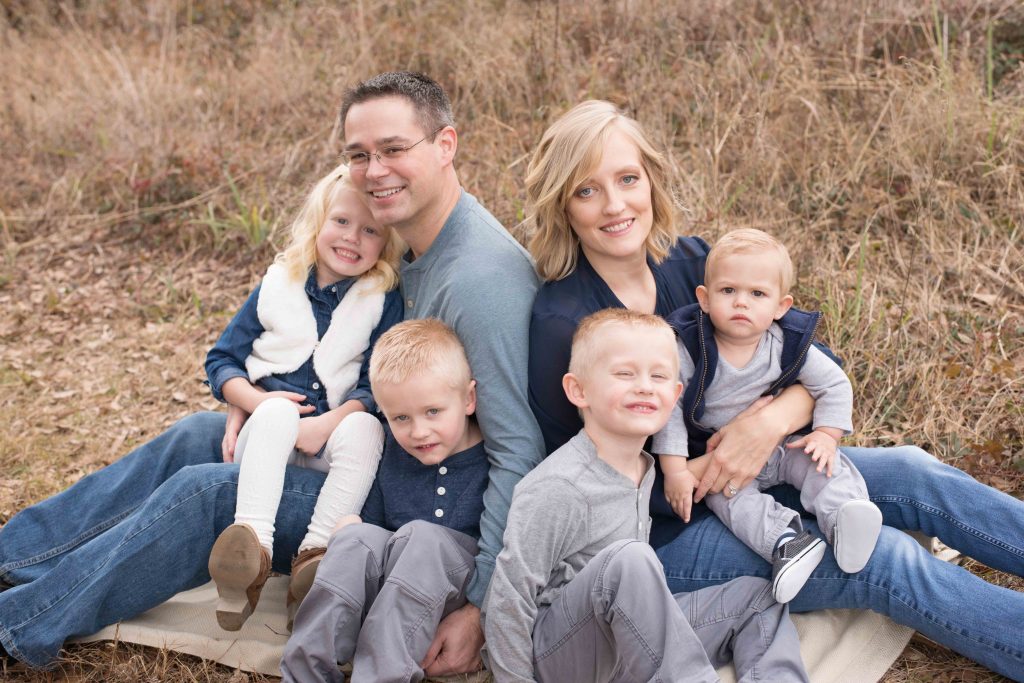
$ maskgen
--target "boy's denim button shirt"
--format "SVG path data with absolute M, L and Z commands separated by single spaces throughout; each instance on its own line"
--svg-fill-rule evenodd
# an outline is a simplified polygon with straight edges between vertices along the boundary
M 235 377 L 249 378 L 244 364 L 252 351 L 253 342 L 265 331 L 257 316 L 257 304 L 260 290 L 257 286 L 228 325 L 206 358 L 205 368 L 213 395 L 219 401 L 225 401 L 222 392 L 223 384 Z M 318 415 L 329 411 L 326 389 L 314 370 L 312 355 L 302 366 L 290 373 L 271 375 L 260 380 L 255 384 L 268 391 L 289 391 L 304 394 L 307 398 L 306 402 L 317 409 L 309 415 Z M 354 282 L 355 278 L 348 278 L 322 288 L 317 287 L 315 268 L 311 270 L 304 287 L 317 323 L 318 338 L 322 338 L 330 324 L 332 313 Z M 386 294 L 381 320 L 370 336 L 371 349 L 381 334 L 402 319 L 402 301 L 397 289 Z M 371 393 L 368 375 L 370 353 L 366 352 L 364 356 L 357 385 L 341 402 L 354 399 L 362 402 L 368 412 L 376 412 L 376 405 Z
M 437 524 L 466 534 L 478 539 L 480 518 L 483 512 L 483 494 L 488 482 L 489 465 L 483 442 L 452 455 L 437 465 L 424 465 L 400 446 L 385 426 L 386 436 L 384 451 L 376 476 L 361 513 L 362 521 L 393 531 L 411 521 L 420 520 Z

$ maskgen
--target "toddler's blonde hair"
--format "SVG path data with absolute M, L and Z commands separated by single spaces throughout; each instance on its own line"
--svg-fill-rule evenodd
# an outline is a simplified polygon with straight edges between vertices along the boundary
M 405 321 L 392 327 L 379 338 L 374 347 L 370 361 L 369 376 L 372 390 L 380 384 L 401 384 L 414 375 L 428 372 L 454 389 L 465 389 L 472 378 L 469 364 L 463 345 L 453 330 L 437 318 L 426 318 Z
M 275 257 L 275 262 L 283 264 L 292 278 L 297 280 L 307 278 L 310 268 L 317 264 L 316 241 L 331 206 L 339 192 L 345 189 L 352 189 L 348 167 L 342 163 L 316 182 L 291 226 L 289 244 Z M 359 278 L 376 278 L 382 291 L 389 291 L 397 287 L 399 261 L 405 249 L 404 243 L 390 227 L 380 226 L 384 232 L 385 244 L 376 263 Z
M 752 228 L 743 228 L 729 231 L 715 243 L 706 259 L 704 280 L 706 284 L 710 282 L 715 268 L 723 259 L 736 254 L 774 254 L 778 256 L 781 296 L 788 295 L 794 280 L 794 271 L 791 259 L 784 244 L 764 231 Z

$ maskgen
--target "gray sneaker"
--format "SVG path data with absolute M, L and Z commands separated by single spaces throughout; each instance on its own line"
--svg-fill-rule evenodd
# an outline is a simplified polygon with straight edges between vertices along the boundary
M 823 540 L 805 530 L 793 539 L 779 547 L 773 555 L 772 589 L 775 600 L 780 603 L 788 603 L 797 595 L 811 574 L 823 558 L 826 546 Z

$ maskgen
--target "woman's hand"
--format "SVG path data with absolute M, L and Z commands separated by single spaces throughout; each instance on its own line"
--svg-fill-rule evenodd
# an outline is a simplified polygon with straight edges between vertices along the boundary
M 709 492 L 719 493 L 729 485 L 737 490 L 750 483 L 758 474 L 766 463 L 773 450 L 785 434 L 778 434 L 776 426 L 766 422 L 761 412 L 774 398 L 769 396 L 758 399 L 710 438 L 708 442 L 708 464 L 694 495 L 694 500 L 699 501 Z
M 227 417 L 224 436 L 222 440 L 222 454 L 224 463 L 230 463 L 234 461 L 235 451 L 239 434 L 245 422 L 248 418 L 249 414 L 239 407 L 228 403 Z
M 810 422 L 815 402 L 803 386 L 795 384 L 783 390 L 777 397 L 761 397 L 708 440 L 708 465 L 695 494 L 695 500 L 699 501 L 709 492 L 721 492 L 725 487 L 728 497 L 750 483 L 761 471 L 774 449 L 784 437 Z

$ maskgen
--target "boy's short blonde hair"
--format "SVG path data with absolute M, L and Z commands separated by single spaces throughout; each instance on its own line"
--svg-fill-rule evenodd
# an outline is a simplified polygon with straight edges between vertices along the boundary
M 283 264 L 293 280 L 304 280 L 317 261 L 316 240 L 337 194 L 344 189 L 352 189 L 348 167 L 342 163 L 317 181 L 307 197 L 302 207 L 290 228 L 289 244 L 275 257 L 275 262 Z M 397 287 L 399 276 L 399 261 L 405 249 L 404 241 L 390 228 L 381 225 L 386 240 L 377 262 L 359 278 L 371 278 L 377 280 L 382 291 L 389 291 Z
M 735 254 L 754 254 L 773 253 L 777 255 L 780 268 L 780 296 L 788 295 L 794 280 L 794 271 L 791 259 L 784 244 L 764 231 L 751 228 L 744 228 L 730 231 L 718 240 L 711 249 L 706 261 L 704 281 L 706 285 L 711 281 L 714 268 L 723 259 Z
M 623 308 L 607 308 L 589 315 L 582 320 L 573 334 L 569 367 L 569 372 L 578 377 L 585 376 L 586 372 L 596 363 L 600 353 L 600 345 L 601 331 L 613 325 L 625 325 L 662 332 L 672 340 L 674 349 L 676 349 L 674 332 L 665 320 L 659 316 L 635 311 Z M 678 350 L 673 353 L 673 362 L 677 373 L 679 365 Z
M 429 372 L 454 389 L 465 389 L 472 378 L 469 364 L 463 345 L 453 330 L 440 320 L 433 318 L 408 320 L 392 327 L 380 336 L 372 351 L 369 370 L 371 389 L 382 383 L 389 384 L 399 384 L 407 381 L 410 376 Z
M 653 215 L 652 227 L 644 246 L 656 262 L 661 262 L 677 239 L 676 204 L 672 172 L 667 160 L 654 146 L 639 123 L 607 101 L 591 100 L 578 104 L 560 117 L 545 131 L 529 165 L 525 182 L 527 198 L 526 216 L 521 227 L 528 237 L 528 249 L 535 261 L 538 274 L 546 281 L 561 280 L 576 269 L 579 241 L 568 220 L 567 205 L 573 194 L 598 166 L 608 139 L 613 131 L 621 131 L 635 143 L 640 153 L 641 163 L 650 183 Z

